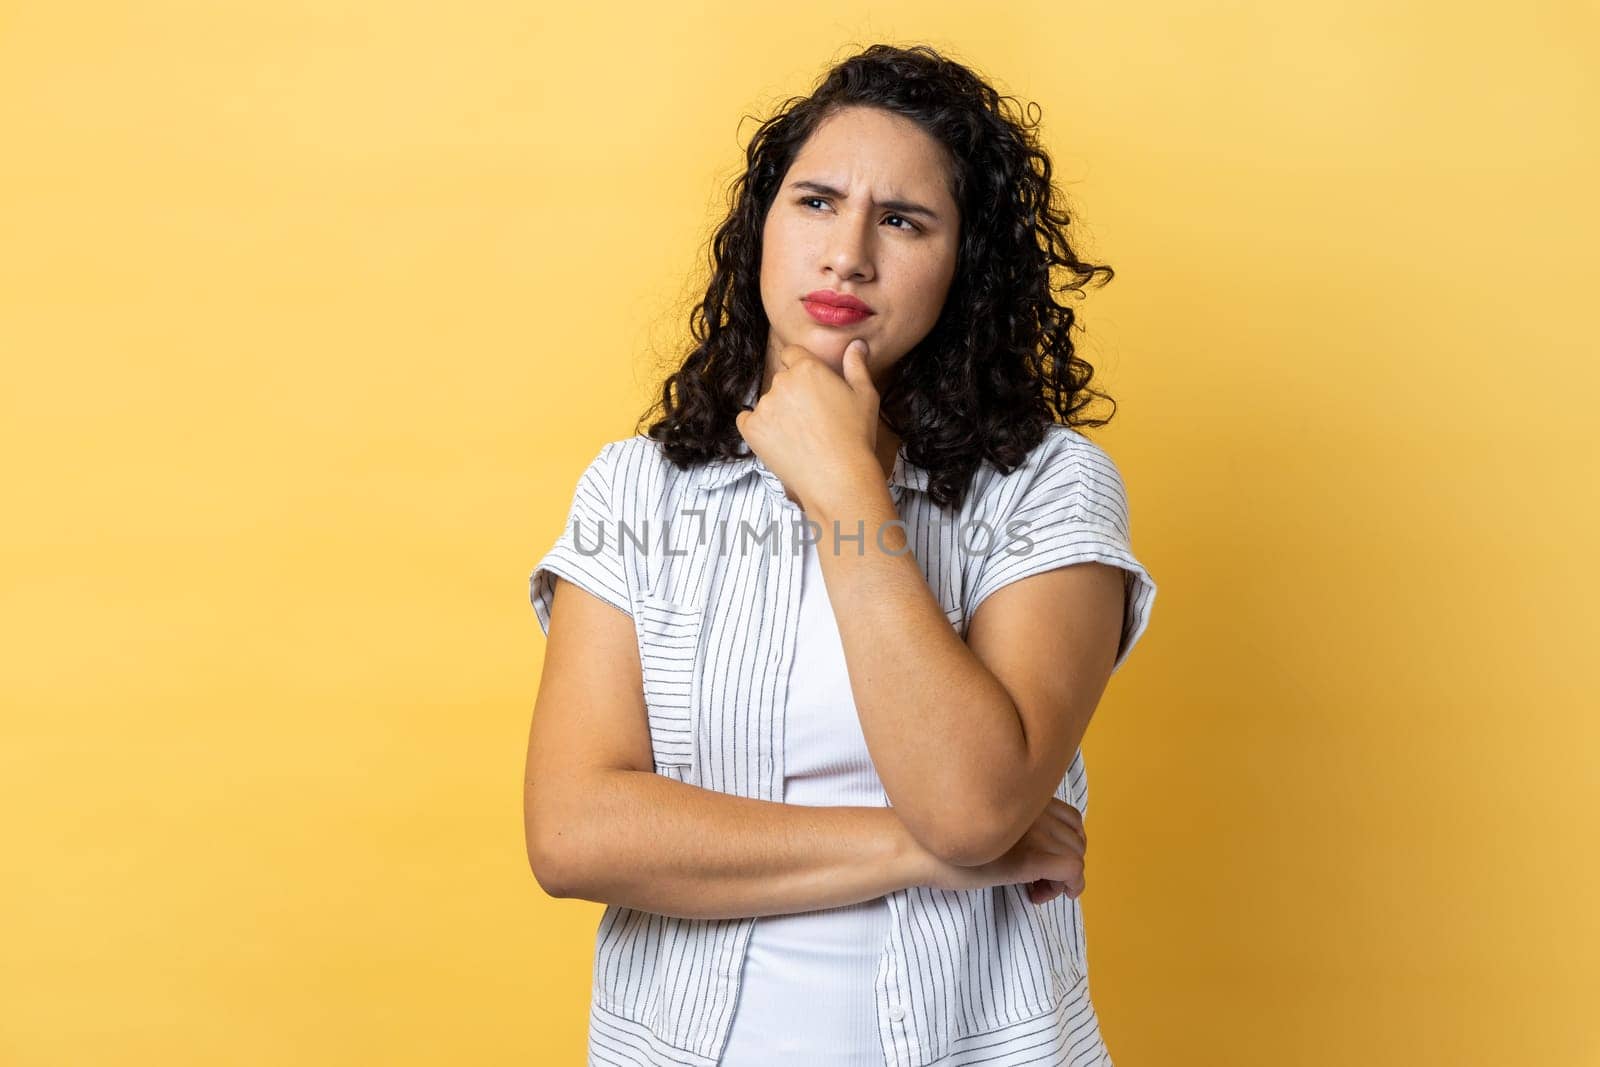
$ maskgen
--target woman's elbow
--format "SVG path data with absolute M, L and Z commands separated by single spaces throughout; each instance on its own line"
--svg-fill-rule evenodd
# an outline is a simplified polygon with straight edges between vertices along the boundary
M 1012 842 L 1004 842 L 995 831 L 993 821 L 975 816 L 970 810 L 950 812 L 939 819 L 908 819 L 902 814 L 908 830 L 923 848 L 941 861 L 955 866 L 974 867 L 989 863 L 1005 854 Z
M 961 834 L 950 837 L 941 850 L 947 862 L 964 867 L 979 867 L 1000 859 L 1012 846 L 991 833 L 981 833 L 982 827 L 974 827 Z
M 530 869 L 542 891 L 554 898 L 565 898 L 574 895 L 569 871 L 571 866 L 569 841 L 564 841 L 561 832 L 552 832 L 543 826 L 530 805 L 525 805 L 524 817 L 525 845 Z
M 531 850 L 529 856 L 531 870 L 540 889 L 549 896 L 555 898 L 567 898 L 574 894 L 567 888 L 568 884 L 559 866 L 546 855 Z

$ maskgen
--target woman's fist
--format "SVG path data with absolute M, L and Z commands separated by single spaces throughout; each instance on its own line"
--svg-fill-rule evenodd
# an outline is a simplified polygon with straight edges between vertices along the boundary
M 1086 834 L 1081 813 L 1071 805 L 1053 795 L 1040 815 L 1018 841 L 1003 855 L 989 863 L 973 867 L 963 867 L 932 857 L 932 876 L 924 883 L 935 888 L 956 890 L 982 888 L 1005 884 L 1028 883 L 1029 899 L 1036 904 L 1042 904 L 1063 893 L 1075 898 L 1083 892 L 1085 885 L 1084 861 L 1086 852 Z

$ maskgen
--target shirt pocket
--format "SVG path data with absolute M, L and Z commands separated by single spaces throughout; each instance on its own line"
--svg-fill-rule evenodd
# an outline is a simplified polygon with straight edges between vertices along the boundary
M 1063 894 L 1042 905 L 1032 903 L 1028 896 L 1028 884 L 1008 884 L 1005 889 L 1011 901 L 1012 916 L 1009 929 L 1020 931 L 1013 946 L 1014 956 L 1023 961 L 1024 972 L 1016 978 L 1024 998 L 1030 1000 L 1029 1010 L 1044 1011 L 1082 978 L 1084 968 L 1081 911 L 1076 900 Z
M 681 780 L 690 780 L 695 763 L 695 709 L 697 701 L 703 609 L 696 605 L 677 602 L 651 594 L 635 596 L 635 621 L 640 653 L 644 693 L 656 772 Z

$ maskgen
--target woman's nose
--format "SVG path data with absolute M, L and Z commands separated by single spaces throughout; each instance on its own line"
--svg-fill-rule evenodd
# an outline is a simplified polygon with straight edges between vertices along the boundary
M 872 262 L 872 241 L 867 222 L 849 217 L 842 217 L 830 227 L 829 242 L 826 254 L 826 263 L 841 279 L 871 279 L 873 272 Z

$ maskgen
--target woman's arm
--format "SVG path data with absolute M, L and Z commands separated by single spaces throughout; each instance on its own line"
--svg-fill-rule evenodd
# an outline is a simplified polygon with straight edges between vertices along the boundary
M 884 787 L 911 832 L 931 851 L 954 864 L 981 866 L 1005 854 L 1045 809 L 1078 748 L 1113 669 L 1124 612 L 1124 572 L 1110 565 L 1065 566 L 1089 558 L 1058 516 L 1053 529 L 1033 530 L 1040 551 L 1006 564 L 1015 579 L 980 602 L 963 638 L 951 627 L 913 552 L 881 469 L 872 465 L 856 478 L 841 481 L 830 497 L 810 502 L 807 516 L 824 530 L 818 548 L 820 567 L 838 625 L 862 732 Z M 840 548 L 833 531 L 862 538 Z
M 1004 856 L 983 865 L 962 867 L 939 858 L 917 842 L 893 807 L 789 805 L 692 786 L 655 773 L 633 626 L 625 614 L 564 580 L 556 584 L 543 677 L 529 743 L 524 802 L 526 845 L 534 874 L 546 892 L 687 918 L 729 918 L 808 911 L 861 902 L 916 884 L 959 890 L 1053 878 L 1082 887 L 1083 827 L 1077 811 L 1056 799 Z
M 628 616 L 580 587 L 556 581 L 543 672 L 529 740 L 524 802 L 526 845 L 533 873 L 547 892 L 686 917 L 737 917 L 818 909 L 868 900 L 937 875 L 937 861 L 911 837 L 892 808 L 798 806 L 738 796 L 693 786 L 655 773 L 635 630 Z
M 583 797 L 564 817 L 553 817 L 534 871 L 547 892 L 688 918 L 725 918 L 781 914 L 841 906 L 875 898 L 910 885 L 930 883 L 937 875 L 938 860 L 916 843 L 891 808 L 794 805 L 732 795 L 682 783 L 647 770 L 596 771 L 570 783 L 573 795 Z
M 552 895 L 581 898 L 687 918 L 728 918 L 823 909 L 872 899 L 915 884 L 957 890 L 1027 882 L 1032 902 L 1042 903 L 1063 892 L 1075 897 L 1083 891 L 1086 838 L 1080 812 L 1054 797 L 1032 826 L 1003 856 L 981 866 L 959 866 L 939 859 L 916 842 L 892 808 L 793 805 L 735 796 L 688 785 L 648 771 L 605 772 L 589 781 L 589 823 L 566 831 L 590 838 L 585 848 L 567 848 L 568 857 L 581 857 L 580 869 L 568 872 L 572 880 L 545 886 Z

